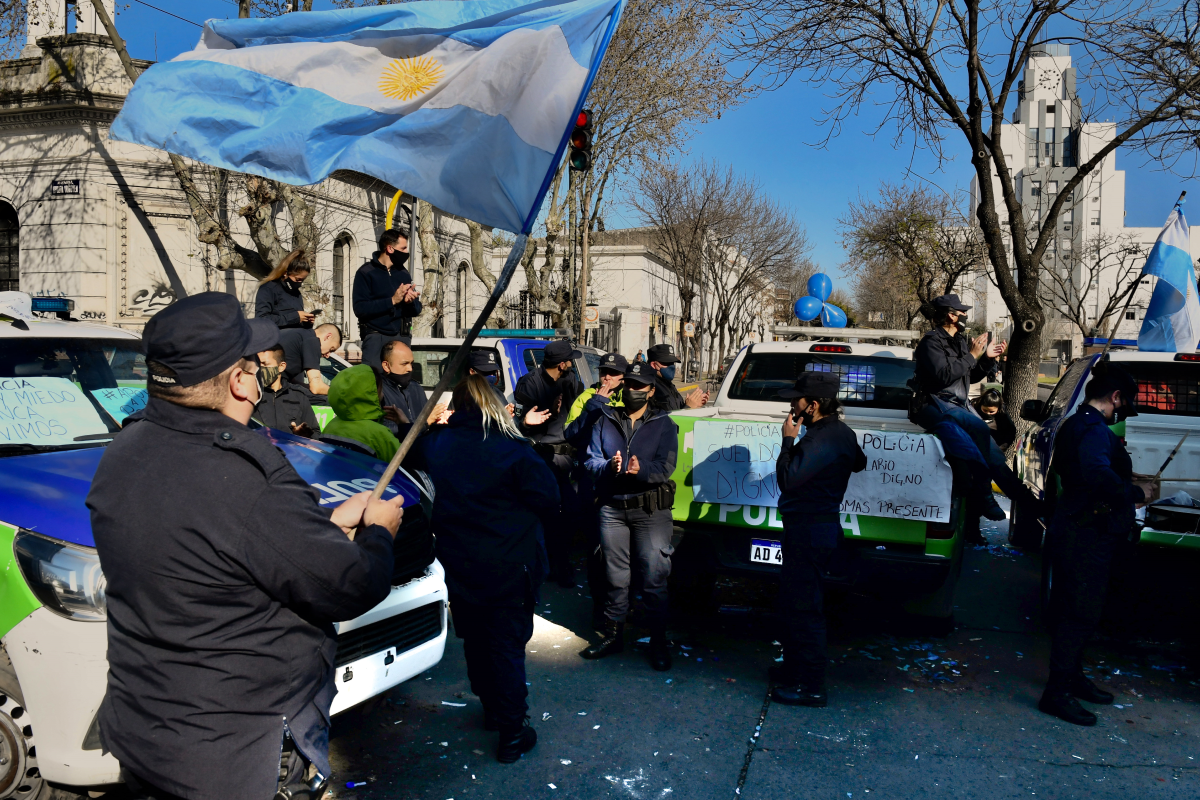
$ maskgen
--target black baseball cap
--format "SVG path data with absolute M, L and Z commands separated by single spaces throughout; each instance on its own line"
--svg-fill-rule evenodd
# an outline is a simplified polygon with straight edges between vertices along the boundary
M 648 362 L 656 362 L 664 364 L 678 363 L 680 360 L 675 356 L 672 345 L 668 343 L 661 343 L 650 347 L 645 355 Z
M 650 385 L 654 383 L 655 379 L 655 371 L 646 364 L 638 362 L 627 367 L 624 374 L 624 379 L 626 383 L 634 383 L 642 385 Z
M 932 303 L 935 307 L 943 309 L 950 309 L 960 311 L 967 311 L 973 307 L 962 303 L 958 295 L 954 293 L 946 294 L 934 299 Z
M 218 375 L 244 358 L 274 347 L 279 341 L 279 328 L 268 319 L 246 319 L 240 304 L 234 295 L 218 292 L 205 292 L 184 298 L 156 314 L 146 325 L 142 334 L 147 360 L 159 363 L 173 371 L 175 376 L 151 374 L 151 380 L 160 384 L 185 387 L 195 385 Z
M 616 372 L 621 374 L 625 373 L 629 365 L 627 359 L 619 353 L 608 353 L 601 357 L 598 369 L 602 371 Z
M 785 399 L 792 399 L 801 397 L 814 398 L 837 398 L 840 382 L 839 376 L 835 373 L 829 372 L 804 372 L 797 379 L 793 388 L 780 391 L 779 396 Z
M 477 350 L 473 349 L 470 354 L 470 367 L 478 373 L 489 373 L 498 371 L 500 367 L 495 350 Z
M 552 365 L 567 361 L 575 360 L 582 357 L 582 352 L 573 348 L 569 342 L 563 341 L 553 341 L 546 345 L 544 352 L 544 356 L 543 365 Z

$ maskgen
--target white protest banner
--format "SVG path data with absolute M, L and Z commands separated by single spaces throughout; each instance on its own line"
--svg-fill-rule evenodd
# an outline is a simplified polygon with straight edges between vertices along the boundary
M 69 380 L 58 377 L 12 377 L 0 379 L 0 443 L 24 443 L 36 445 L 56 445 L 73 443 L 78 436 L 108 432 L 108 428 L 95 408 L 81 389 Z
M 104 388 L 91 391 L 93 395 L 103 408 L 119 423 L 132 414 L 146 406 L 148 397 L 146 388 L 124 387 Z
M 854 429 L 868 462 L 865 471 L 851 475 L 841 513 L 941 522 L 949 521 L 952 475 L 939 441 L 932 435 Z M 774 471 L 782 439 L 780 423 L 698 420 L 693 430 L 693 494 L 697 502 L 777 507 L 780 494 Z

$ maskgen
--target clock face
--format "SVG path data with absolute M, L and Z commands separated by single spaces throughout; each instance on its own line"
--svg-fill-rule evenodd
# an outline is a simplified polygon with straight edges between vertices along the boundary
M 1039 70 L 1038 83 L 1039 87 L 1051 90 L 1057 89 L 1061 76 L 1057 71 L 1053 70 Z

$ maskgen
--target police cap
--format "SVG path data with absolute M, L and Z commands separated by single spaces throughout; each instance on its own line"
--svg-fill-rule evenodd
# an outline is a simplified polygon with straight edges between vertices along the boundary
M 650 385 L 654 383 L 656 372 L 647 364 L 639 362 L 633 364 L 628 366 L 624 375 L 624 381 L 631 384 Z
M 162 364 L 174 372 L 174 376 L 151 374 L 151 379 L 160 384 L 185 387 L 192 386 L 212 378 L 236 364 L 241 358 L 251 356 L 276 345 L 279 340 L 279 328 L 267 319 L 246 319 L 240 304 L 234 296 L 221 292 L 205 292 L 184 298 L 156 314 L 146 325 L 142 334 L 147 360 Z
M 657 362 L 663 364 L 679 363 L 680 359 L 674 353 L 672 344 L 666 343 L 661 343 L 650 347 L 647 351 L 646 358 L 647 362 Z
M 827 372 L 804 372 L 797 379 L 792 389 L 786 389 L 779 392 L 779 396 L 785 399 L 790 399 L 803 397 L 810 398 L 836 398 L 838 393 L 840 381 L 837 373 Z
M 608 353 L 601 357 L 600 363 L 598 368 L 602 372 L 608 371 L 623 374 L 627 371 L 629 365 L 627 359 L 619 353 Z
M 940 309 L 945 309 L 961 311 L 966 311 L 971 309 L 972 307 L 962 303 L 959 297 L 956 293 L 949 293 L 936 298 L 932 301 L 932 305 Z
M 486 349 L 473 349 L 470 354 L 470 367 L 478 373 L 484 374 L 498 371 L 500 367 L 495 350 Z
M 574 349 L 570 343 L 565 341 L 553 341 L 546 345 L 544 352 L 544 357 L 543 364 L 548 365 L 555 365 L 567 361 L 571 361 L 582 357 L 581 351 Z

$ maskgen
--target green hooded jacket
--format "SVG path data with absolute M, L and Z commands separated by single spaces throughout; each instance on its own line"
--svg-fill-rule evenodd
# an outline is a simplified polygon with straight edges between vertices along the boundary
M 399 448 L 399 440 L 379 420 L 383 418 L 383 412 L 380 406 L 376 379 L 371 367 L 364 363 L 339 372 L 330 384 L 328 401 L 336 416 L 330 420 L 323 430 L 325 434 L 355 440 L 372 448 L 380 460 L 389 461 Z

